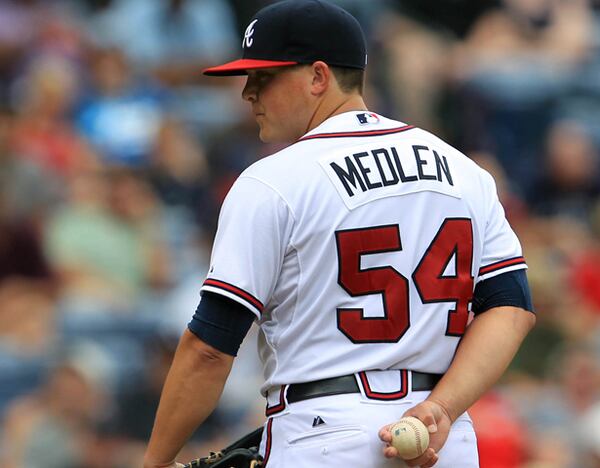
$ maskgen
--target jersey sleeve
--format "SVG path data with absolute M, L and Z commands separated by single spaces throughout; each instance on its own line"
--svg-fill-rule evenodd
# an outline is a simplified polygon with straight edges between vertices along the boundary
M 504 210 L 498 198 L 495 183 L 491 175 L 485 173 L 488 190 L 488 201 L 487 216 L 484 234 L 482 255 L 476 279 L 477 282 L 511 271 L 527 268 L 520 243 L 516 235 L 507 221 Z
M 211 257 L 209 272 L 201 290 L 207 291 L 225 296 L 245 306 L 259 318 L 273 291 L 287 250 L 293 224 L 293 217 L 287 204 L 275 190 L 260 180 L 242 175 L 235 183 L 225 199 L 219 217 L 218 226 Z

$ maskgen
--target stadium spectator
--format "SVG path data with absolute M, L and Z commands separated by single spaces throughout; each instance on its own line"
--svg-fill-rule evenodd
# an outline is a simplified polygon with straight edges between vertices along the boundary
M 591 214 L 600 194 L 600 162 L 598 153 L 590 136 L 577 122 L 556 122 L 549 130 L 545 144 L 544 159 L 539 170 L 540 174 L 531 185 L 529 192 L 529 203 L 535 212 L 541 215 L 567 217 L 589 225 L 591 221 Z
M 42 466 L 53 468 L 68 468 L 110 466 L 105 464 L 100 466 L 94 460 L 96 453 L 94 448 L 97 443 L 97 429 L 110 411 L 109 400 L 105 400 L 106 384 L 109 378 L 110 368 L 101 351 L 87 343 L 72 343 L 63 359 L 54 364 L 41 387 L 35 391 L 16 400 L 5 415 L 2 427 L 2 432 L 4 440 L 1 458 L 2 466 L 8 468 L 14 468 Z M 107 454 L 95 459 L 103 461 L 107 458 Z
M 183 208 L 190 213 L 198 224 L 203 227 L 209 227 L 218 208 L 210 198 L 209 193 L 212 175 L 209 171 L 206 149 L 181 120 L 174 117 L 167 117 L 162 122 L 153 148 L 149 173 L 149 179 L 161 200 L 169 207 L 178 207 Z
M 70 120 L 71 107 L 78 88 L 78 79 L 76 71 L 68 61 L 57 57 L 42 56 L 31 63 L 28 70 L 19 82 L 18 91 L 17 117 L 12 132 L 11 145 L 16 154 L 35 163 L 52 177 L 58 177 L 62 180 L 72 177 L 80 171 L 93 167 L 96 163 L 95 156 L 72 126 Z
M 46 243 L 51 263 L 61 278 L 63 299 L 77 309 L 131 311 L 141 298 L 142 294 L 156 287 L 163 287 L 168 281 L 169 258 L 165 258 L 159 223 L 160 208 L 144 180 L 128 172 L 83 174 L 71 183 L 68 201 L 64 208 L 54 214 L 49 221 L 46 233 Z
M 163 90 L 150 80 L 135 74 L 123 52 L 116 48 L 94 50 L 90 55 L 90 65 L 92 80 L 91 86 L 87 90 L 78 106 L 76 117 L 77 129 L 98 152 L 103 163 L 108 166 L 124 166 L 142 168 L 149 166 L 150 154 L 159 130 L 165 109 L 167 98 Z
M 551 0 L 502 0 L 500 7 L 482 15 L 472 28 L 464 43 L 459 44 L 453 57 L 452 73 L 460 111 L 456 116 L 461 122 L 459 126 L 459 138 L 468 150 L 494 151 L 517 188 L 526 190 L 539 167 L 538 153 L 539 145 L 555 115 L 557 99 L 570 88 L 572 78 L 591 51 L 594 38 L 594 26 L 587 1 L 558 2 Z
M 92 34 L 92 40 L 99 45 L 115 46 L 123 50 L 136 66 L 140 66 L 145 72 L 160 77 L 169 84 L 175 85 L 198 80 L 202 65 L 229 58 L 238 45 L 238 35 L 235 29 L 235 18 L 228 2 L 217 0 L 190 1 L 186 0 L 118 0 L 105 3 L 104 8 L 97 9 L 88 21 Z

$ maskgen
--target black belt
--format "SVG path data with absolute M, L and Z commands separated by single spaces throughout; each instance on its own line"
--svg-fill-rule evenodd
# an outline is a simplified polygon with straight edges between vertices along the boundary
M 292 403 L 312 398 L 341 394 L 354 393 L 361 393 L 355 375 L 347 375 L 346 376 L 303 383 L 293 384 L 289 384 L 287 392 L 287 402 Z M 423 391 L 432 390 L 439 380 L 442 378 L 443 374 L 435 374 L 415 372 L 411 372 L 412 378 L 412 385 L 411 387 L 413 391 Z

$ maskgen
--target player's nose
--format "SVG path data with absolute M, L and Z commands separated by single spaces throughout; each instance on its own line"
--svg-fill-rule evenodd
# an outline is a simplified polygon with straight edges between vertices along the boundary
M 252 103 L 256 102 L 257 98 L 257 87 L 254 85 L 253 80 L 251 80 L 249 76 L 248 78 L 245 85 L 243 90 L 242 91 L 242 97 L 243 99 L 248 101 L 248 102 Z

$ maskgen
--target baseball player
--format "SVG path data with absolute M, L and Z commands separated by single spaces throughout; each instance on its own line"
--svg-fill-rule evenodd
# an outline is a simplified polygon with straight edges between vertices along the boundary
M 205 70 L 208 75 L 248 75 L 242 97 L 250 104 L 264 142 L 290 142 L 287 148 L 252 165 L 235 182 L 222 206 L 211 262 L 197 311 L 181 339 L 163 393 L 145 459 L 145 467 L 178 467 L 174 460 L 188 437 L 215 407 L 240 344 L 253 321 L 260 327 L 259 354 L 264 365 L 266 420 L 259 452 L 269 468 L 335 467 L 376 468 L 401 466 L 478 467 L 476 436 L 466 410 L 500 377 L 535 321 L 520 243 L 506 220 L 491 176 L 454 148 L 428 132 L 368 110 L 361 95 L 367 55 L 364 37 L 358 22 L 343 9 L 321 0 L 284 0 L 258 11 L 243 34 L 243 59 Z M 391 442 L 390 425 L 406 414 L 422 419 L 430 433 L 430 445 L 420 457 L 402 462 Z

